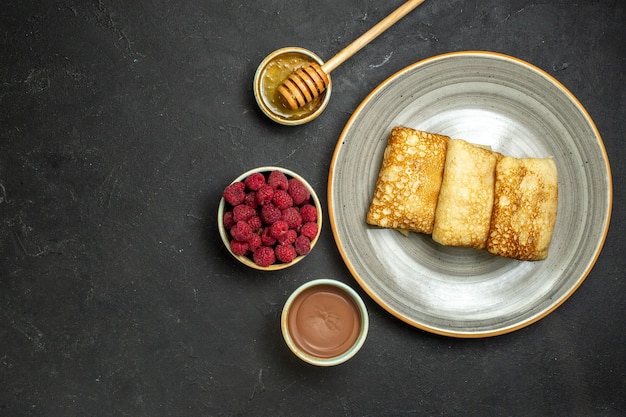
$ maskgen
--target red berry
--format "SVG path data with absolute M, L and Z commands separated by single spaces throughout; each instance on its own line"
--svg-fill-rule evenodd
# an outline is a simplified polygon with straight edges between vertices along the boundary
M 272 203 L 282 210 L 293 206 L 293 199 L 286 191 L 278 189 L 274 193 L 272 199 Z
M 259 189 L 260 187 L 266 183 L 264 175 L 258 172 L 250 175 L 243 181 L 245 185 L 248 190 L 255 191 Z
M 250 240 L 254 234 L 254 233 L 246 221 L 239 221 L 230 229 L 230 233 L 233 238 L 234 239 L 242 242 L 246 242 Z
M 255 233 L 260 230 L 262 226 L 262 222 L 259 216 L 255 215 L 246 220 L 250 227 Z
M 297 255 L 295 248 L 290 244 L 280 245 L 276 246 L 275 250 L 275 254 L 277 259 L 282 262 L 287 263 L 291 262 Z
M 317 220 L 317 210 L 313 205 L 309 204 L 304 204 L 306 205 L 301 206 L 299 212 L 302 218 L 303 223 L 304 222 L 316 222 Z
M 298 236 L 296 231 L 293 229 L 288 229 L 287 231 L 278 238 L 277 239 L 278 243 L 282 245 L 289 244 L 293 244 Z
M 243 182 L 236 182 L 231 184 L 225 189 L 223 193 L 223 197 L 227 203 L 233 206 L 243 203 L 245 196 L 245 186 Z
M 232 211 L 228 211 L 224 213 L 223 218 L 223 224 L 224 226 L 227 230 L 234 226 L 235 222 L 233 219 L 233 213 Z
M 274 246 L 276 243 L 277 239 L 271 236 L 270 232 L 270 228 L 265 228 L 262 233 L 261 236 L 261 240 L 263 245 L 268 246 Z
M 303 256 L 309 253 L 311 248 L 310 245 L 310 239 L 303 235 L 299 235 L 296 239 L 294 244 L 297 254 Z
M 281 220 L 274 222 L 270 227 L 270 235 L 280 241 L 284 234 L 286 234 L 289 229 L 289 227 L 287 223 Z
M 247 193 L 244 200 L 244 204 L 255 209 L 259 206 L 259 205 L 256 199 L 256 192 L 250 192 L 248 193 Z
M 274 250 L 268 246 L 259 246 L 253 253 L 253 261 L 258 265 L 264 267 L 270 266 L 274 263 L 276 259 Z
M 293 178 L 288 181 L 288 194 L 292 197 L 294 205 L 300 205 L 305 203 L 309 201 L 310 196 L 310 192 L 304 185 L 301 181 L 296 178 Z
M 274 193 L 274 189 L 271 186 L 267 185 L 263 185 L 257 190 L 256 195 L 256 200 L 258 204 L 258 205 L 263 206 L 271 202 Z
M 275 170 L 269 173 L 267 183 L 275 190 L 279 189 L 284 190 L 288 190 L 288 180 L 286 176 L 282 171 Z
M 256 234 L 253 234 L 248 243 L 248 250 L 253 252 L 255 250 L 259 247 L 262 246 L 262 241 L 261 236 L 255 233 Z
M 313 240 L 317 235 L 318 231 L 318 227 L 316 223 L 312 222 L 308 222 L 303 224 L 300 230 L 300 234 L 307 237 L 311 240 Z
M 281 220 L 285 221 L 291 229 L 296 229 L 300 227 L 303 223 L 303 219 L 298 209 L 294 207 L 288 207 L 282 211 L 282 216 Z
M 266 224 L 272 224 L 277 221 L 281 219 L 282 215 L 282 211 L 275 206 L 276 205 L 271 204 L 267 204 L 262 207 L 260 215 L 262 221 Z
M 242 256 L 246 254 L 248 250 L 249 246 L 247 242 L 243 242 L 235 240 L 232 240 L 230 244 L 231 250 L 235 255 Z
M 253 208 L 244 204 L 240 204 L 233 208 L 233 220 L 236 222 L 242 221 L 246 221 L 253 216 L 256 215 L 256 210 Z

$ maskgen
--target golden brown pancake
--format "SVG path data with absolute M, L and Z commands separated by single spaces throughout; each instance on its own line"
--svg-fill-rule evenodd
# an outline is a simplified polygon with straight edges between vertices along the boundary
M 494 195 L 495 170 L 498 154 L 484 147 L 474 145 L 459 139 L 451 139 L 448 144 L 442 184 L 438 200 L 432 237 L 435 241 L 443 245 L 471 247 L 478 249 L 484 249 L 486 244 L 491 220 Z
M 547 257 L 556 219 L 558 194 L 557 166 L 551 158 L 516 158 L 502 155 L 483 146 L 472 144 L 460 139 L 451 139 L 447 136 L 395 126 L 390 132 L 366 220 L 368 224 L 397 230 L 406 235 L 411 231 L 432 235 L 433 240 L 447 246 L 462 246 L 488 250 L 492 254 L 520 260 L 541 260 Z
M 491 222 L 486 249 L 493 254 L 521 260 L 541 260 L 547 257 L 556 218 L 558 197 L 558 182 L 556 165 L 551 158 L 516 158 L 505 156 L 500 159 L 496 166 L 495 197 Z
M 438 197 L 442 180 L 447 144 L 450 137 L 420 131 L 405 127 L 394 127 L 390 133 L 370 206 L 367 215 L 367 223 L 386 228 L 402 229 L 429 234 L 432 233 Z

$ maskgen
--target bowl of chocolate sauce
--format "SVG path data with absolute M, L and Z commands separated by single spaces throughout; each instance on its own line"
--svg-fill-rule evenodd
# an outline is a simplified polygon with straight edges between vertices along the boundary
M 328 279 L 318 279 L 306 283 L 295 290 L 287 300 L 283 309 L 281 319 L 281 328 L 284 340 L 292 352 L 303 361 L 316 366 L 333 366 L 345 362 L 351 358 L 360 350 L 367 336 L 369 325 L 369 320 L 367 310 L 360 296 L 349 286 L 339 281 Z

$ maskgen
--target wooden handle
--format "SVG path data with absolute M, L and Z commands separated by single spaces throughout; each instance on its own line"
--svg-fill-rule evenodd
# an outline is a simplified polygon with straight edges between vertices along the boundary
M 389 15 L 346 47 L 321 66 L 325 73 L 328 74 L 337 67 L 353 55 L 402 18 L 426 0 L 409 0 Z

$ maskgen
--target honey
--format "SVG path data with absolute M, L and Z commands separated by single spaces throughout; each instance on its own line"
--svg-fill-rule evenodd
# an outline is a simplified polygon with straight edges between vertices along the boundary
M 323 93 L 313 101 L 297 109 L 293 110 L 284 105 L 279 97 L 277 90 L 284 80 L 288 78 L 291 74 L 301 68 L 312 63 L 311 58 L 296 52 L 289 53 L 279 54 L 269 61 L 262 71 L 260 79 L 260 91 L 264 102 L 271 112 L 281 117 L 289 119 L 301 119 L 315 112 L 320 105 L 324 98 L 325 93 Z

